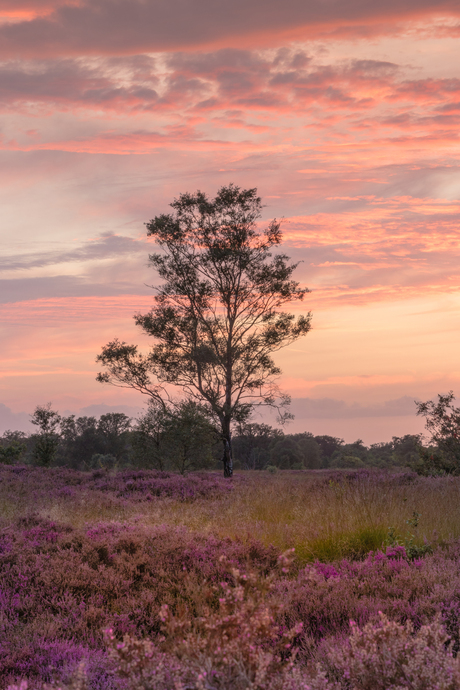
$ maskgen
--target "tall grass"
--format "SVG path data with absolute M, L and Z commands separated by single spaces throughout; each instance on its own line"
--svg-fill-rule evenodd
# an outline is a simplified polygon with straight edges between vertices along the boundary
M 174 489 L 175 477 L 167 479 L 174 490 L 153 497 L 144 472 L 137 478 L 134 472 L 125 480 L 107 474 L 93 481 L 84 477 L 75 484 L 78 473 L 56 475 L 46 469 L 12 477 L 11 470 L 5 468 L 0 486 L 0 518 L 4 524 L 33 509 L 42 517 L 80 527 L 87 523 L 110 520 L 136 522 L 149 526 L 183 526 L 194 532 L 245 541 L 257 540 L 266 545 L 273 545 L 281 551 L 294 547 L 301 562 L 318 560 L 329 561 L 344 557 L 360 558 L 370 551 L 380 549 L 388 537 L 389 530 L 401 541 L 411 538 L 415 544 L 444 542 L 460 536 L 460 477 L 424 478 L 409 473 L 355 472 L 280 472 L 275 475 L 259 472 L 242 473 L 230 483 L 213 474 L 195 476 L 195 493 L 184 495 Z M 415 514 L 419 515 L 417 528 L 408 523 Z M 123 481 L 129 483 L 130 492 L 119 489 Z

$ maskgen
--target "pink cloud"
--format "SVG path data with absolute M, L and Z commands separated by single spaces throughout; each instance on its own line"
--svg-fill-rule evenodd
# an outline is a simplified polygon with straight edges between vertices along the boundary
M 326 4 L 302 0 L 286 0 L 282 4 L 277 0 L 223 3 L 217 3 L 213 0 L 203 0 L 198 10 L 194 0 L 82 0 L 58 5 L 50 15 L 0 26 L 0 50 L 2 55 L 14 57 L 60 56 L 80 54 L 130 54 L 149 51 L 159 51 L 196 46 L 236 43 L 249 38 L 261 42 L 273 40 L 273 35 L 288 34 L 306 37 L 347 35 L 362 36 L 390 33 L 394 34 L 397 23 L 439 16 L 460 16 L 460 10 L 456 0 L 398 0 L 390 0 L 386 3 L 335 0 Z M 17 8 L 40 9 L 40 1 L 21 4 L 19 0 Z M 10 0 L 4 8 L 12 9 Z

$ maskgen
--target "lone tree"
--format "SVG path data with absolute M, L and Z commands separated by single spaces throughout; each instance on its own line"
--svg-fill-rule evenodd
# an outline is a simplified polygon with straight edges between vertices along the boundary
M 263 232 L 258 230 L 257 223 L 261 216 L 262 204 L 256 189 L 244 190 L 232 184 L 220 189 L 213 201 L 200 191 L 195 194 L 183 194 L 170 205 L 174 212 L 157 216 L 146 225 L 148 234 L 163 251 L 150 255 L 150 261 L 165 282 L 156 289 L 155 305 L 147 315 L 135 314 L 135 322 L 155 340 L 149 355 L 139 353 L 136 346 L 115 340 L 106 345 L 96 360 L 106 367 L 96 380 L 118 386 L 135 388 L 165 406 L 166 385 L 172 384 L 181 387 L 187 398 L 205 405 L 219 426 L 223 447 L 224 476 L 231 477 L 233 472 L 231 429 L 233 422 L 245 422 L 256 405 L 265 404 L 281 409 L 289 403 L 289 396 L 281 394 L 276 384 L 276 377 L 281 373 L 271 357 L 273 353 L 304 335 L 310 330 L 311 313 L 296 317 L 283 311 L 283 306 L 294 300 L 302 300 L 309 291 L 291 278 L 296 265 L 284 254 L 271 255 L 270 249 L 281 243 L 280 223 L 274 219 Z

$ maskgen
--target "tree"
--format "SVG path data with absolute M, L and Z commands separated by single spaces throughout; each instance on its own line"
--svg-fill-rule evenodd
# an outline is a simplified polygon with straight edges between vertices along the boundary
M 163 431 L 166 417 L 168 413 L 168 409 L 154 398 L 149 400 L 147 410 L 137 420 L 132 432 L 132 443 L 135 462 L 150 468 L 153 467 L 161 471 L 166 469 L 165 457 L 163 445 Z
M 302 456 L 302 465 L 307 469 L 317 469 L 321 467 L 321 448 L 314 437 L 310 432 L 305 432 L 303 433 L 293 434 L 292 437 L 296 442 Z
M 63 463 L 76 469 L 89 468 L 93 466 L 91 460 L 94 455 L 103 455 L 106 451 L 106 440 L 103 434 L 98 428 L 98 420 L 94 417 L 82 416 L 75 419 L 75 414 L 62 418 L 60 427 L 61 431 L 61 445 L 63 457 Z
M 303 454 L 296 441 L 292 435 L 286 435 L 281 438 L 272 446 L 270 454 L 270 461 L 272 465 L 277 467 L 280 469 L 301 469 L 304 467 L 303 462 Z
M 344 444 L 344 440 L 339 438 L 326 435 L 318 435 L 314 437 L 320 448 L 321 452 L 322 465 L 326 467 L 328 466 L 333 456 Z
M 272 255 L 270 250 L 281 243 L 280 223 L 274 220 L 261 232 L 256 225 L 261 216 L 262 204 L 256 189 L 243 190 L 232 184 L 220 189 L 213 201 L 200 191 L 194 194 L 183 194 L 170 205 L 174 212 L 157 216 L 146 225 L 148 234 L 162 250 L 150 256 L 151 263 L 165 283 L 156 288 L 155 304 L 148 314 L 135 316 L 136 323 L 155 340 L 149 355 L 141 355 L 135 346 L 115 340 L 105 346 L 97 359 L 107 370 L 96 377 L 101 382 L 133 387 L 159 401 L 164 399 L 165 387 L 171 384 L 180 387 L 186 397 L 204 405 L 219 425 L 223 449 L 224 476 L 230 477 L 233 472 L 231 435 L 232 423 L 247 420 L 255 405 L 266 404 L 282 408 L 290 399 L 280 394 L 275 378 L 281 373 L 271 357 L 273 353 L 310 331 L 310 314 L 295 317 L 282 309 L 293 300 L 302 300 L 308 291 L 291 278 L 296 267 L 285 254 Z
M 36 407 L 31 417 L 31 423 L 39 428 L 39 432 L 36 436 L 35 446 L 33 452 L 33 456 L 38 464 L 42 466 L 49 466 L 56 455 L 60 440 L 59 431 L 61 420 L 60 415 L 55 411 L 51 409 L 51 402 L 45 405 Z
M 270 463 L 270 449 L 274 442 L 284 436 L 283 432 L 266 424 L 260 423 L 240 423 L 237 427 L 237 431 L 232 444 L 235 456 L 242 464 L 245 469 L 256 470 L 262 470 Z
M 100 417 L 97 427 L 99 433 L 103 436 L 105 445 L 105 453 L 114 457 L 119 463 L 126 449 L 127 432 L 129 432 L 131 424 L 131 419 L 123 413 L 106 413 Z
M 25 441 L 27 437 L 24 432 L 7 430 L 0 439 L 0 463 L 5 464 L 13 464 L 17 463 L 27 450 L 27 446 Z
M 216 439 L 216 429 L 209 417 L 209 412 L 192 400 L 182 401 L 177 407 L 170 409 L 169 413 L 164 416 L 162 438 L 165 456 L 176 470 L 183 474 L 193 470 L 209 468 L 213 460 L 212 454 Z
M 455 398 L 453 391 L 445 395 L 438 395 L 438 401 L 416 402 L 417 414 L 426 418 L 425 427 L 431 434 L 431 442 L 437 445 L 438 452 L 434 452 L 430 449 L 420 449 L 420 455 L 423 466 L 421 470 L 431 474 L 443 473 L 454 474 L 460 474 L 460 408 L 453 405 Z

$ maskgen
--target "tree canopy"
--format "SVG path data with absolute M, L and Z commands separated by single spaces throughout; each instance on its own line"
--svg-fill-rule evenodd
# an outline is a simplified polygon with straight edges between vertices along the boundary
M 171 384 L 180 388 L 182 396 L 206 406 L 220 428 L 224 448 L 223 459 L 225 476 L 232 475 L 231 427 L 233 422 L 245 422 L 256 404 L 276 406 L 281 412 L 289 402 L 289 397 L 279 391 L 276 379 L 281 372 L 272 357 L 274 353 L 307 333 L 311 325 L 311 313 L 297 317 L 285 311 L 285 305 L 303 298 L 308 291 L 291 278 L 297 265 L 283 253 L 272 254 L 271 249 L 281 244 L 282 236 L 279 222 L 273 219 L 264 230 L 258 227 L 263 204 L 255 189 L 242 189 L 232 184 L 220 189 L 213 200 L 201 191 L 183 194 L 171 203 L 172 213 L 157 216 L 146 225 L 148 234 L 161 250 L 149 256 L 150 262 L 164 282 L 157 288 L 153 306 L 149 313 L 135 315 L 136 324 L 155 341 L 148 355 L 139 354 L 137 346 L 114 340 L 106 345 L 97 359 L 106 369 L 98 375 L 98 381 L 137 389 L 163 405 L 167 405 L 166 392 Z

